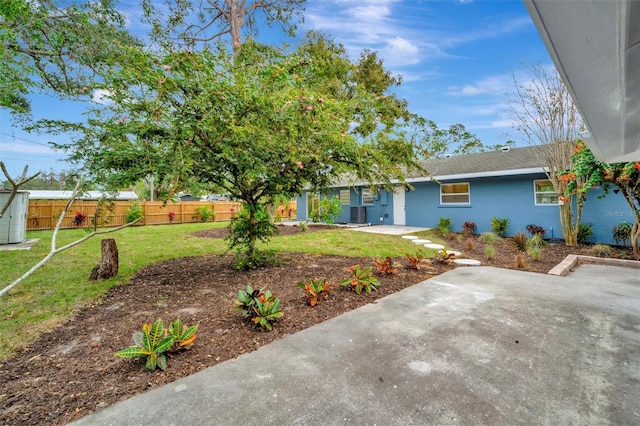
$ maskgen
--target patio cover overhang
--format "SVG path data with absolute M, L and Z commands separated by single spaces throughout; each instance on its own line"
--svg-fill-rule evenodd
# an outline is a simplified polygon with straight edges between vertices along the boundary
M 579 109 L 590 133 L 585 141 L 597 158 L 610 163 L 640 160 L 640 0 L 585 0 L 579 1 L 557 0 L 523 0 L 562 78 Z

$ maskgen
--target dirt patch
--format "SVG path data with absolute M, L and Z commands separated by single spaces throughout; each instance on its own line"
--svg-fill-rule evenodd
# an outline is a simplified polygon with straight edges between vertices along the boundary
M 280 254 L 281 265 L 241 273 L 232 269 L 232 256 L 190 257 L 159 263 L 140 270 L 129 284 L 114 288 L 96 303 L 85 307 L 69 320 L 0 365 L 0 425 L 48 425 L 63 424 L 130 397 L 254 350 L 273 341 L 321 322 L 423 281 L 452 268 L 452 265 L 435 265 L 428 261 L 421 271 L 409 269 L 404 259 L 395 259 L 403 266 L 396 275 L 378 276 L 382 284 L 378 291 L 357 295 L 337 285 L 328 299 L 313 307 L 308 306 L 303 291 L 296 286 L 297 282 L 316 277 L 325 277 L 334 284 L 348 276 L 348 268 L 357 263 L 372 267 L 373 259 L 291 253 Z M 145 322 L 152 322 L 161 317 L 167 323 L 179 318 L 187 325 L 199 324 L 198 337 L 190 350 L 169 356 L 167 371 L 150 372 L 144 369 L 144 359 L 130 360 L 115 358 L 113 353 L 132 344 L 131 335 Z M 249 284 L 258 287 L 268 287 L 281 301 L 286 316 L 276 322 L 272 332 L 262 332 L 252 328 L 233 307 L 239 289 Z M 514 260 L 518 250 L 507 243 L 495 244 L 495 256 L 487 260 L 483 245 L 475 236 L 459 240 L 454 236 L 448 242 L 448 246 L 491 266 L 517 268 Z M 589 254 L 589 247 L 568 248 L 561 244 L 551 244 L 544 249 L 540 262 L 527 258 L 524 269 L 536 272 L 547 272 L 568 254 Z M 198 232 L 198 236 L 206 238 L 224 238 L 226 229 Z M 301 232 L 299 227 L 282 227 L 282 234 Z M 614 257 L 627 257 L 631 251 L 615 250 Z M 312 231 L 322 228 L 311 226 Z

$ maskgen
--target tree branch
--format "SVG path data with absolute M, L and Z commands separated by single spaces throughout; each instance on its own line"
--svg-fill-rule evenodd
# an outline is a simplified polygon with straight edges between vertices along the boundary
M 80 239 L 59 248 L 56 248 L 57 235 L 64 218 L 71 207 L 80 190 L 82 180 L 79 180 L 74 189 L 72 195 L 59 218 L 53 233 L 50 252 L 39 262 L 17 279 L 0 291 L 0 297 L 6 293 L 31 275 L 50 260 L 54 255 L 80 244 L 85 241 L 94 236 L 118 231 L 134 224 L 140 219 L 125 224 L 115 228 L 98 231 L 94 228 L 94 231 Z

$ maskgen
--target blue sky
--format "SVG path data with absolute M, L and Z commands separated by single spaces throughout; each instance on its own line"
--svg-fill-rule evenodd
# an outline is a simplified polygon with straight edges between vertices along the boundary
M 344 45 L 354 60 L 365 47 L 376 51 L 391 71 L 403 76 L 403 83 L 396 91 L 397 95 L 408 100 L 410 110 L 445 127 L 460 122 L 489 146 L 514 140 L 520 145 L 520 139 L 511 126 L 506 95 L 514 90 L 513 76 L 523 71 L 526 64 L 540 63 L 551 65 L 551 60 L 521 0 L 498 1 L 494 0 L 308 0 L 304 24 L 299 27 L 300 34 L 310 29 L 322 31 Z M 61 161 L 65 155 L 50 150 L 47 141 L 65 142 L 65 137 L 27 133 L 14 126 L 7 111 L 0 110 L 0 160 L 4 161 L 13 177 L 20 173 L 26 163 L 30 172 L 52 168 L 57 171 L 68 169 L 68 165 Z M 33 111 L 36 117 L 80 119 L 81 105 L 41 95 L 34 95 Z M 124 12 L 133 17 L 137 13 L 136 6 L 128 6 Z M 269 32 L 263 32 L 260 41 L 265 43 Z

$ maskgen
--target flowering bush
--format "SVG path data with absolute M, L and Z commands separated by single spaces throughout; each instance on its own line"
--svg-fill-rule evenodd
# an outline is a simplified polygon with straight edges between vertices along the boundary
M 172 223 L 175 217 L 175 212 L 171 211 L 169 211 L 167 215 L 168 215 L 168 219 L 170 223 Z

